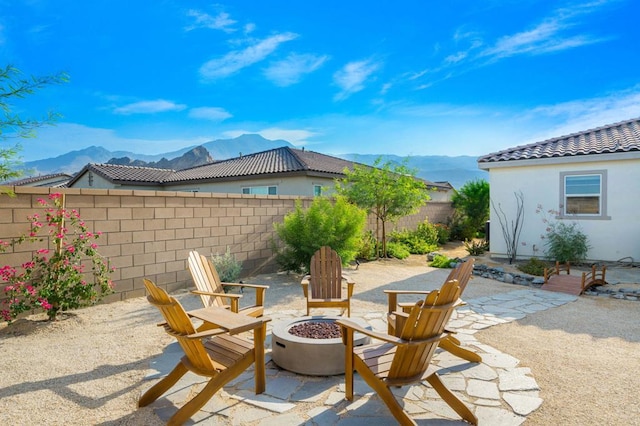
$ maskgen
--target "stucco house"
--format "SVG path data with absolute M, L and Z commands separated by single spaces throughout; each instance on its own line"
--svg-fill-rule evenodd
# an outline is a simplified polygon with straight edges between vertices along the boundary
M 507 248 L 497 208 L 503 210 L 507 228 L 512 230 L 510 222 L 515 220 L 517 207 L 516 194 L 522 193 L 524 220 L 517 250 L 517 258 L 544 257 L 546 226 L 543 220 L 575 222 L 588 238 L 590 249 L 587 256 L 592 261 L 616 261 L 621 259 L 637 262 L 640 258 L 640 117 L 552 139 L 507 149 L 480 157 L 477 162 L 480 168 L 488 171 L 492 204 L 490 222 L 490 252 L 497 257 L 506 257 Z
M 342 178 L 345 167 L 351 169 L 356 163 L 316 152 L 288 147 L 282 147 L 233 158 L 182 170 L 175 170 L 105 164 L 88 164 L 69 181 L 68 187 L 78 188 L 125 189 L 138 189 L 175 191 L 273 195 L 317 196 L 333 187 L 335 178 Z M 454 188 L 447 182 L 425 182 L 429 188 L 432 201 L 449 201 Z

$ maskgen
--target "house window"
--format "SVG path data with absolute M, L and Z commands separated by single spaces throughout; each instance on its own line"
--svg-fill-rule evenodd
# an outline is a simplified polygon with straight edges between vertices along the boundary
M 254 187 L 244 187 L 242 188 L 242 192 L 243 194 L 266 195 L 277 195 L 277 187 L 275 186 L 256 186 Z
M 570 216 L 601 217 L 606 216 L 606 171 L 596 171 L 598 172 L 561 173 L 561 197 L 562 211 L 564 216 Z
M 314 185 L 313 188 L 313 192 L 314 196 L 321 196 L 322 194 L 322 186 L 320 185 Z

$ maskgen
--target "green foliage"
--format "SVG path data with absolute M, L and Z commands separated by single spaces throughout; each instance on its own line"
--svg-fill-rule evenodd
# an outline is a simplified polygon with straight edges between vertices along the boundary
M 454 210 L 453 214 L 451 216 L 448 221 L 448 226 L 450 233 L 449 240 L 460 241 L 469 240 L 476 237 L 476 231 L 469 222 L 465 220 L 465 216 L 458 210 Z
M 440 268 L 451 268 L 451 264 L 455 261 L 454 260 L 444 255 L 436 255 L 430 265 L 431 267 Z
M 489 183 L 483 179 L 477 179 L 466 184 L 453 194 L 452 199 L 453 207 L 460 212 L 465 226 L 470 228 L 474 234 L 478 232 L 483 232 L 484 226 L 490 215 L 490 190 Z
M 437 241 L 439 245 L 442 245 L 448 242 L 451 238 L 451 234 L 450 230 L 448 226 L 444 224 L 435 224 L 436 232 L 437 230 L 438 241 Z
M 238 261 L 230 251 L 228 246 L 224 255 L 216 254 L 212 256 L 212 261 L 217 271 L 221 281 L 225 283 L 236 283 L 240 276 L 242 269 L 242 262 Z
M 26 138 L 35 136 L 35 129 L 46 124 L 52 124 L 60 115 L 50 112 L 41 119 L 22 119 L 17 115 L 12 113 L 11 99 L 21 99 L 48 85 L 62 83 L 68 81 L 68 75 L 61 73 L 53 76 L 33 77 L 27 79 L 21 78 L 21 72 L 10 64 L 0 69 L 0 141 L 12 138 Z M 20 144 L 7 148 L 0 148 L 0 182 L 20 177 L 22 173 L 16 169 L 20 166 L 17 156 L 20 150 Z M 10 193 L 9 189 L 0 187 L 0 193 Z
M 38 213 L 28 216 L 30 223 L 30 231 L 19 238 L 7 242 L 0 241 L 0 251 L 26 243 L 41 243 L 45 245 L 32 253 L 32 259 L 18 267 L 7 265 L 0 268 L 0 280 L 4 293 L 3 307 L 0 313 L 5 321 L 10 322 L 20 314 L 35 309 L 43 309 L 50 320 L 55 320 L 60 312 L 91 305 L 97 302 L 105 295 L 111 293 L 113 284 L 109 276 L 113 270 L 97 251 L 96 240 L 101 236 L 100 232 L 90 232 L 76 210 L 70 211 L 64 208 L 64 197 L 60 194 L 50 194 L 49 199 L 54 201 L 54 207 L 50 206 L 47 201 L 41 199 L 37 200 L 45 209 L 45 217 L 43 223 Z M 49 243 L 53 245 L 54 249 L 49 248 Z
M 521 271 L 530 275 L 540 276 L 544 276 L 544 269 L 550 266 L 548 263 L 541 260 L 537 258 L 531 258 L 528 262 L 523 264 L 517 265 L 517 269 Z
M 406 159 L 401 165 L 395 165 L 392 169 L 392 162 L 387 162 L 381 165 L 382 159 L 380 156 L 374 163 L 373 167 L 359 165 L 355 165 L 353 170 L 344 169 L 345 178 L 336 180 L 335 188 L 337 193 L 346 197 L 349 201 L 373 214 L 382 227 L 380 242 L 382 248 L 381 255 L 386 257 L 386 223 L 416 212 L 429 200 L 428 190 L 424 182 L 415 178 L 416 171 L 408 168 Z M 376 236 L 381 234 L 376 229 Z
M 408 230 L 396 231 L 390 233 L 389 238 L 391 242 L 395 242 L 403 244 L 411 254 L 425 254 L 433 251 L 438 248 L 438 241 L 439 239 L 437 227 L 427 221 L 426 221 L 418 225 L 417 229 L 413 231 Z
M 399 259 L 404 259 L 410 256 L 410 252 L 408 248 L 402 243 L 390 241 L 387 245 L 387 256 L 392 257 Z
M 345 265 L 354 260 L 361 249 L 361 241 L 366 221 L 366 212 L 349 202 L 343 197 L 338 196 L 334 200 L 324 197 L 316 197 L 307 209 L 303 208 L 301 202 L 297 200 L 295 210 L 286 215 L 283 222 L 274 224 L 275 230 L 280 242 L 274 242 L 274 249 L 277 263 L 285 270 L 299 272 L 308 270 L 311 258 L 318 249 L 323 246 L 329 246 L 337 252 Z
M 547 258 L 562 263 L 570 262 L 574 263 L 578 263 L 585 260 L 590 247 L 588 243 L 588 238 L 579 228 L 577 223 L 554 222 L 549 224 L 545 240 L 545 253 Z
M 364 235 L 361 240 L 358 251 L 356 257 L 361 259 L 368 260 L 372 260 L 377 258 L 377 249 L 376 251 L 377 243 L 375 237 L 372 231 L 367 231 Z
M 472 241 L 467 240 L 463 243 L 467 251 L 470 255 L 475 256 L 483 254 L 489 250 L 490 246 L 488 241 L 484 239 L 478 240 L 470 240 Z

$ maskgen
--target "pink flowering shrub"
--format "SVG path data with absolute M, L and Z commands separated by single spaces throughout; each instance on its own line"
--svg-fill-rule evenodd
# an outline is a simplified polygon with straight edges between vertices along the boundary
M 64 208 L 62 194 L 49 194 L 50 202 L 39 198 L 38 202 L 44 207 L 45 214 L 43 220 L 38 213 L 28 216 L 30 228 L 26 234 L 10 241 L 0 241 L 0 251 L 28 242 L 44 242 L 48 247 L 33 251 L 31 260 L 17 267 L 7 265 L 0 267 L 0 290 L 4 292 L 0 313 L 4 321 L 11 322 L 20 314 L 35 309 L 43 309 L 51 320 L 55 320 L 60 312 L 91 305 L 97 302 L 112 291 L 113 284 L 109 275 L 114 269 L 109 267 L 108 262 L 98 254 L 96 240 L 100 238 L 101 232 L 90 232 L 76 210 L 68 210 Z

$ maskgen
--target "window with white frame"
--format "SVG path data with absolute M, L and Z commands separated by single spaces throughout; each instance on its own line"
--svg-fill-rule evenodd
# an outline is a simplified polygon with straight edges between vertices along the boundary
M 561 202 L 563 206 L 562 211 L 564 216 L 571 216 L 600 217 L 606 216 L 606 171 L 590 171 L 588 172 L 567 172 L 561 173 Z
M 251 187 L 243 187 L 242 190 L 243 194 L 266 195 L 277 195 L 277 186 L 253 186 Z

